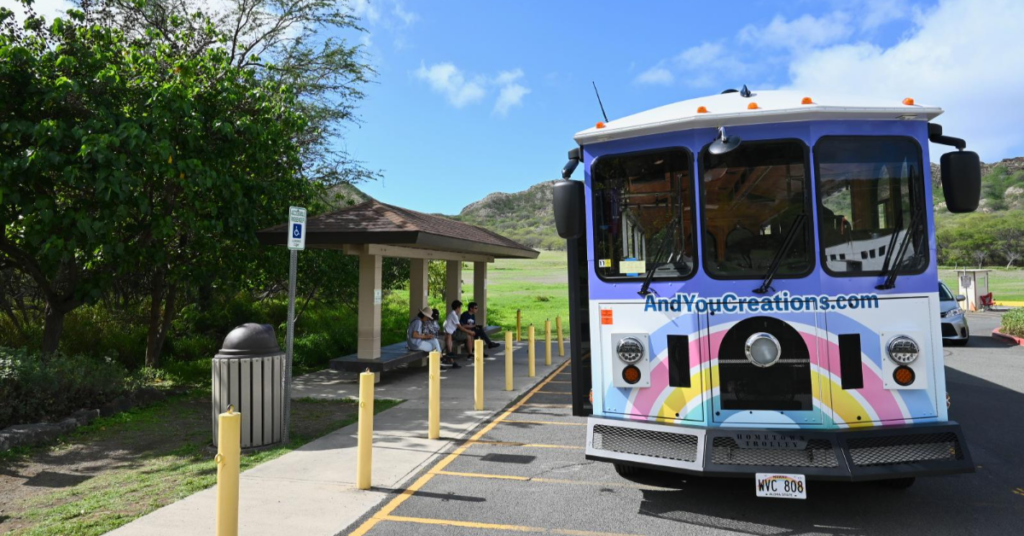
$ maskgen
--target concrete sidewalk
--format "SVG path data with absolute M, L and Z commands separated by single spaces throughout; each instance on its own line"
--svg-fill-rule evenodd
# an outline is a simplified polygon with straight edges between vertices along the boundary
M 552 342 L 552 367 L 544 366 L 544 344 L 541 339 L 536 346 L 536 377 L 527 377 L 527 342 L 515 344 L 515 391 L 504 391 L 504 347 L 496 348 L 485 362 L 485 411 L 475 411 L 473 407 L 474 368 L 461 359 L 462 369 L 442 371 L 441 390 L 441 440 L 427 440 L 428 376 L 425 368 L 411 368 L 385 373 L 376 387 L 375 397 L 404 399 L 405 403 L 374 416 L 373 489 L 361 492 L 355 488 L 357 423 L 340 429 L 281 457 L 241 473 L 239 531 L 244 536 L 293 534 L 312 535 L 333 535 L 344 529 L 396 490 L 402 489 L 408 480 L 481 422 L 490 418 L 569 359 L 568 342 L 565 357 L 558 357 L 557 344 Z M 155 511 L 109 534 L 120 536 L 145 535 L 215 534 L 215 486 Z M 358 396 L 358 384 L 352 381 L 352 375 L 327 370 L 295 378 L 293 382 L 293 397 L 344 398 Z

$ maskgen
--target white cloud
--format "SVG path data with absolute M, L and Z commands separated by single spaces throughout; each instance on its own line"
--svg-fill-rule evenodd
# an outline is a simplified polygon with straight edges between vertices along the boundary
M 352 0 L 349 5 L 353 15 L 359 18 L 364 19 L 371 23 L 375 23 L 379 20 L 381 15 L 379 9 L 369 0 Z
M 531 90 L 517 83 L 514 83 L 503 86 L 495 103 L 493 111 L 502 116 L 506 116 L 512 106 L 521 106 L 523 97 L 532 91 Z
M 835 45 L 795 58 L 790 65 L 791 85 L 810 94 L 851 93 L 894 99 L 913 97 L 919 102 L 937 105 L 948 111 L 937 120 L 949 135 L 966 139 L 969 147 L 975 149 L 985 162 L 1016 155 L 1008 152 L 1024 150 L 1024 112 L 1019 103 L 1020 88 L 1024 86 L 1024 55 L 1020 54 L 1020 21 L 1024 19 L 1024 2 L 1013 0 L 990 0 L 984 3 L 973 0 L 948 0 L 918 17 L 919 25 L 900 42 L 888 49 L 866 43 Z M 935 159 L 948 147 L 933 147 Z
M 703 43 L 700 45 L 691 47 L 679 54 L 675 59 L 676 63 L 685 67 L 698 67 L 713 63 L 723 56 L 724 48 L 721 43 Z
M 418 14 L 406 10 L 401 2 L 395 2 L 392 12 L 405 26 L 411 26 L 418 18 Z
M 67 9 L 70 9 L 75 6 L 69 1 L 65 0 L 36 0 L 33 4 L 32 8 L 37 15 L 42 16 L 48 21 L 52 21 L 55 17 L 62 17 Z M 4 6 L 11 9 L 18 21 L 25 21 L 25 13 L 21 2 L 11 2 L 13 5 Z
M 457 108 L 479 101 L 484 97 L 485 93 L 482 81 L 478 79 L 467 80 L 463 73 L 453 64 L 446 62 L 432 65 L 428 68 L 422 64 L 415 74 L 420 79 L 428 82 L 433 90 L 444 95 L 451 104 Z
M 524 74 L 522 70 L 518 68 L 512 71 L 501 71 L 494 80 L 494 83 L 498 85 L 508 85 L 523 77 Z
M 910 10 L 906 4 L 906 0 L 865 0 L 862 8 L 858 10 L 859 14 L 859 26 L 862 31 L 869 31 L 894 21 L 900 20 L 906 17 Z
M 674 81 L 674 75 L 667 69 L 660 66 L 655 66 L 642 73 L 635 78 L 635 82 L 640 84 L 661 85 L 671 85 Z
M 834 12 L 818 18 L 807 14 L 788 21 L 783 16 L 777 16 L 765 27 L 749 25 L 740 30 L 738 36 L 741 42 L 760 47 L 785 48 L 797 51 L 840 42 L 852 35 L 851 16 L 843 12 Z

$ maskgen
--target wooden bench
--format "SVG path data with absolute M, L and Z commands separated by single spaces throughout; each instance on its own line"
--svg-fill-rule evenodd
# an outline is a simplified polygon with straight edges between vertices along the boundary
M 368 369 L 372 372 L 377 373 L 389 371 L 399 367 L 419 362 L 428 357 L 428 353 L 423 351 L 409 349 L 404 341 L 392 345 L 381 347 L 381 357 L 374 359 L 359 359 L 357 354 L 331 359 L 329 367 L 334 370 L 353 372 L 362 372 Z M 484 330 L 489 336 L 498 333 L 502 329 L 498 326 L 489 326 Z M 440 342 L 443 348 L 444 342 L 443 337 Z

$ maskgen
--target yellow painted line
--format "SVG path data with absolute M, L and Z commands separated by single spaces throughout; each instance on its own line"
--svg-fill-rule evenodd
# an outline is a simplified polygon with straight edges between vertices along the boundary
M 570 404 L 554 404 L 532 403 L 522 404 L 523 407 L 529 407 L 550 408 L 570 408 L 573 406 Z
M 493 479 L 556 484 L 581 485 L 603 487 L 622 488 L 652 490 L 661 490 L 670 489 L 654 486 L 621 482 L 582 481 L 563 479 L 557 479 L 489 474 L 445 471 L 436 471 L 435 473 L 439 475 L 470 478 Z
M 572 426 L 586 426 L 588 423 L 570 422 L 544 421 L 520 420 L 504 420 L 499 424 L 508 424 L 517 423 L 530 424 L 549 425 Z
M 396 516 L 389 515 L 381 519 L 387 521 L 412 523 L 480 529 L 499 530 L 518 532 L 534 532 L 544 534 L 553 534 L 569 536 L 636 536 L 631 534 L 601 532 L 567 529 L 551 529 L 527 526 L 498 524 L 464 521 L 442 519 Z
M 994 305 L 1019 307 L 1024 306 L 1024 301 L 1012 301 L 996 300 Z
M 570 396 L 573 394 L 570 392 L 564 392 L 552 391 L 540 390 L 542 391 L 537 391 L 537 393 L 547 394 L 551 394 L 566 395 Z
M 408 487 L 399 495 L 391 500 L 373 516 L 365 521 L 362 525 L 352 532 L 350 536 L 363 536 L 383 519 L 388 517 L 399 506 L 432 479 L 434 475 L 428 472 L 415 481 L 412 485 Z M 497 423 L 509 416 L 526 402 L 537 391 L 541 390 L 551 379 L 553 375 L 542 381 L 526 395 L 496 419 L 477 432 L 469 441 L 461 445 L 434 466 L 433 471 L 443 470 L 474 443 L 495 427 Z M 566 360 L 556 371 L 555 375 L 565 369 L 571 361 Z
M 1024 488 L 1017 488 L 1013 490 L 1013 493 L 1024 496 Z
M 582 450 L 585 448 L 581 446 L 563 445 L 540 444 L 512 442 L 479 440 L 473 440 L 466 443 L 469 445 L 478 444 L 482 445 L 497 446 L 523 447 L 534 448 L 548 448 L 561 449 Z

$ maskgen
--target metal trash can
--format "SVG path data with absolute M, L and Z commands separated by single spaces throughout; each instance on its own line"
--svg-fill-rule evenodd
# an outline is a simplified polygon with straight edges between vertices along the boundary
M 218 428 L 218 415 L 228 409 L 229 405 L 242 414 L 241 431 L 241 448 L 263 447 L 282 441 L 284 417 L 284 389 L 286 354 L 279 347 L 273 326 L 266 324 L 246 323 L 234 329 L 226 336 L 221 350 L 212 358 L 212 404 L 213 444 L 217 446 Z

